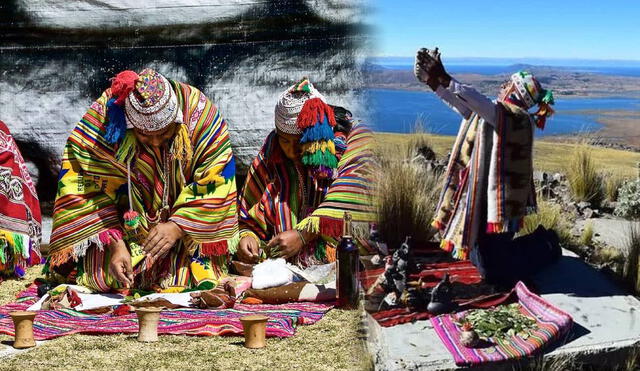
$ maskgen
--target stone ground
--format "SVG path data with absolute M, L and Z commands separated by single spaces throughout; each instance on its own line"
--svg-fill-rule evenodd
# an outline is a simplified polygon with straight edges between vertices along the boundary
M 594 232 L 594 240 L 609 246 L 617 248 L 626 253 L 627 238 L 630 228 L 632 228 L 634 222 L 628 220 L 616 218 L 592 218 L 590 219 L 576 221 L 576 227 L 581 231 L 588 223 L 592 224 Z
M 595 364 L 599 367 L 610 367 L 624 362 L 633 348 L 640 346 L 640 302 L 637 298 L 626 293 L 612 283 L 602 274 L 585 263 L 573 253 L 565 250 L 563 258 L 537 275 L 533 280 L 542 297 L 570 314 L 574 320 L 574 327 L 568 339 L 562 344 L 548 351 L 544 357 L 546 361 L 565 359 Z M 369 315 L 367 323 L 369 336 L 368 345 L 377 369 L 392 370 L 407 369 L 452 370 L 457 369 L 452 357 L 441 342 L 431 325 L 430 321 L 420 321 L 388 328 L 381 327 Z M 513 363 L 501 363 L 475 369 L 510 370 L 520 366 Z

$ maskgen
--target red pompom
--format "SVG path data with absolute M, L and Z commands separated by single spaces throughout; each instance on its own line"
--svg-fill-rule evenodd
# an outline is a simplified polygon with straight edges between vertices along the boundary
M 331 107 L 319 98 L 311 98 L 305 102 L 297 118 L 297 124 L 298 128 L 303 129 L 313 126 L 317 123 L 323 121 L 327 116 L 330 127 L 334 127 L 336 124 L 334 113 Z
M 130 70 L 126 70 L 117 74 L 112 80 L 111 88 L 112 96 L 117 97 L 115 103 L 120 106 L 124 105 L 124 101 L 131 91 L 135 90 L 135 85 L 139 78 L 139 75 L 135 72 Z

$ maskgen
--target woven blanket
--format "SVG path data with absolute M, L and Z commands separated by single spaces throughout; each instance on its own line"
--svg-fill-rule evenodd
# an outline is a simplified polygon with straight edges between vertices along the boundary
M 572 327 L 573 321 L 570 315 L 555 307 L 540 297 L 530 292 L 522 282 L 518 282 L 515 291 L 520 307 L 521 313 L 535 319 L 537 328 L 529 333 L 529 337 L 523 337 L 520 333 L 505 339 L 490 339 L 484 347 L 470 348 L 461 345 L 459 341 L 461 330 L 455 322 L 465 316 L 465 312 L 444 315 L 432 318 L 431 321 L 437 334 L 455 359 L 456 365 L 461 366 L 477 365 L 483 363 L 515 359 L 529 356 L 542 349 L 548 345 L 564 338 Z
M 40 243 L 41 239 L 41 219 L 40 206 L 35 186 L 29 174 L 27 167 L 18 147 L 7 126 L 0 120 L 0 282 L 3 276 L 14 276 L 23 277 L 26 267 L 41 263 Z
M 522 224 L 524 216 L 535 211 L 536 205 L 532 174 L 533 170 L 532 156 L 533 144 L 533 124 L 527 112 L 515 106 L 507 104 L 498 104 L 497 109 L 497 122 L 491 125 L 475 114 L 462 122 L 459 133 L 453 147 L 446 172 L 444 186 L 436 210 L 433 226 L 442 232 L 442 248 L 458 259 L 467 259 L 470 249 L 474 247 L 481 229 L 486 229 L 486 233 L 518 232 Z
M 269 317 L 266 332 L 267 337 L 289 337 L 294 335 L 297 325 L 308 325 L 319 321 L 332 306 L 328 304 L 303 302 L 279 305 L 250 305 L 236 304 L 233 309 L 217 310 L 185 309 L 166 310 L 162 312 L 158 330 L 159 334 L 202 336 L 227 335 L 243 335 L 243 328 L 239 318 L 251 314 L 262 314 Z M 138 333 L 138 323 L 136 314 L 127 312 L 123 315 L 104 314 L 98 315 L 79 312 L 72 310 L 43 310 L 37 312 L 34 324 L 34 335 L 36 340 L 45 340 L 73 334 L 96 334 Z M 17 301 L 0 307 L 0 333 L 14 336 L 14 327 L 9 313 L 13 311 L 24 310 L 37 301 L 36 286 L 32 286 L 18 295 Z
M 445 273 L 449 274 L 452 283 L 455 300 L 457 304 L 465 304 L 470 308 L 485 308 L 502 303 L 508 299 L 509 293 L 497 293 L 489 292 L 487 287 L 482 284 L 482 277 L 469 260 L 428 264 L 423 264 L 419 273 L 409 274 L 408 281 L 415 281 L 422 278 L 424 288 L 431 288 L 441 281 Z M 369 313 L 382 327 L 390 327 L 400 324 L 428 319 L 433 316 L 425 311 L 421 312 L 411 311 L 405 308 L 396 308 L 378 311 L 374 308 L 368 308 Z M 365 290 L 369 288 L 384 271 L 384 268 L 364 271 L 361 277 L 361 282 Z

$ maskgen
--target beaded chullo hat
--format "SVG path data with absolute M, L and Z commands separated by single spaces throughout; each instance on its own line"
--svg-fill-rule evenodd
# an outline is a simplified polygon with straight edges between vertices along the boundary
M 138 129 L 144 134 L 152 134 L 163 130 L 173 123 L 177 125 L 170 149 L 170 153 L 173 158 L 188 164 L 192 157 L 192 147 L 187 127 L 183 123 L 182 111 L 172 86 L 168 79 L 153 69 L 146 68 L 139 74 L 131 70 L 122 71 L 112 79 L 111 90 L 112 95 L 107 104 L 107 122 L 104 137 L 107 143 L 118 146 L 117 159 L 126 159 L 129 179 L 130 178 L 131 155 L 135 150 L 135 139 L 133 135 L 127 135 L 127 129 Z M 124 215 L 125 225 L 129 230 L 137 228 L 140 218 L 130 205 L 130 210 Z M 129 201 L 131 205 L 131 194 Z M 131 184 L 129 180 L 129 189 Z
M 310 169 L 311 175 L 318 179 L 327 178 L 332 176 L 338 162 L 335 148 L 333 128 L 336 124 L 333 109 L 326 103 L 325 99 L 314 87 L 308 79 L 304 78 L 281 94 L 275 108 L 275 125 L 279 131 L 289 134 L 301 135 L 300 142 L 302 146 L 302 163 Z
M 538 128 L 544 129 L 547 117 L 551 116 L 555 112 L 551 107 L 554 103 L 553 95 L 551 90 L 543 89 L 538 80 L 530 73 L 526 71 L 519 71 L 519 72 L 512 74 L 510 79 L 514 85 L 517 96 L 527 109 L 533 107 L 534 105 L 538 105 L 538 111 L 533 114 Z

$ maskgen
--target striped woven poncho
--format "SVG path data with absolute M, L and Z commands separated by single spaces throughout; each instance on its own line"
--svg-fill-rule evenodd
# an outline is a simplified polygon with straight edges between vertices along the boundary
M 166 175 L 162 158 L 148 147 L 137 142 L 131 129 L 120 144 L 110 145 L 105 139 L 106 105 L 112 93 L 109 88 L 91 106 L 69 137 L 64 152 L 53 219 L 49 263 L 52 268 L 85 255 L 88 247 L 93 244 L 100 248 L 109 241 L 109 235 L 124 235 L 125 240 L 142 243 L 151 226 L 143 216 L 136 235 L 127 234 L 123 227 L 123 214 L 128 208 L 127 165 L 130 160 L 132 208 L 142 216 L 147 211 L 161 209 L 164 186 L 169 187 L 170 220 L 175 222 L 187 233 L 182 242 L 191 250 L 205 256 L 224 256 L 235 251 L 238 238 L 235 167 L 226 123 L 215 106 L 198 90 L 186 84 L 171 81 L 183 114 L 183 122 L 187 126 L 193 148 L 193 158 L 180 161 L 171 153 Z
M 336 154 L 339 160 L 335 178 L 316 180 L 303 169 L 299 169 L 283 155 L 274 130 L 267 138 L 262 148 L 252 164 L 239 200 L 240 207 L 239 218 L 242 235 L 253 233 L 261 240 L 267 242 L 278 233 L 291 229 L 308 230 L 321 235 L 320 239 L 307 245 L 299 254 L 297 264 L 307 265 L 334 260 L 335 251 L 333 247 L 342 235 L 344 213 L 349 212 L 352 216 L 355 237 L 364 237 L 368 231 L 369 223 L 375 220 L 371 198 L 371 176 L 373 163 L 371 149 L 372 133 L 363 124 L 355 124 L 346 137 L 346 147 L 336 145 Z M 341 133 L 336 133 L 336 138 L 341 137 Z

